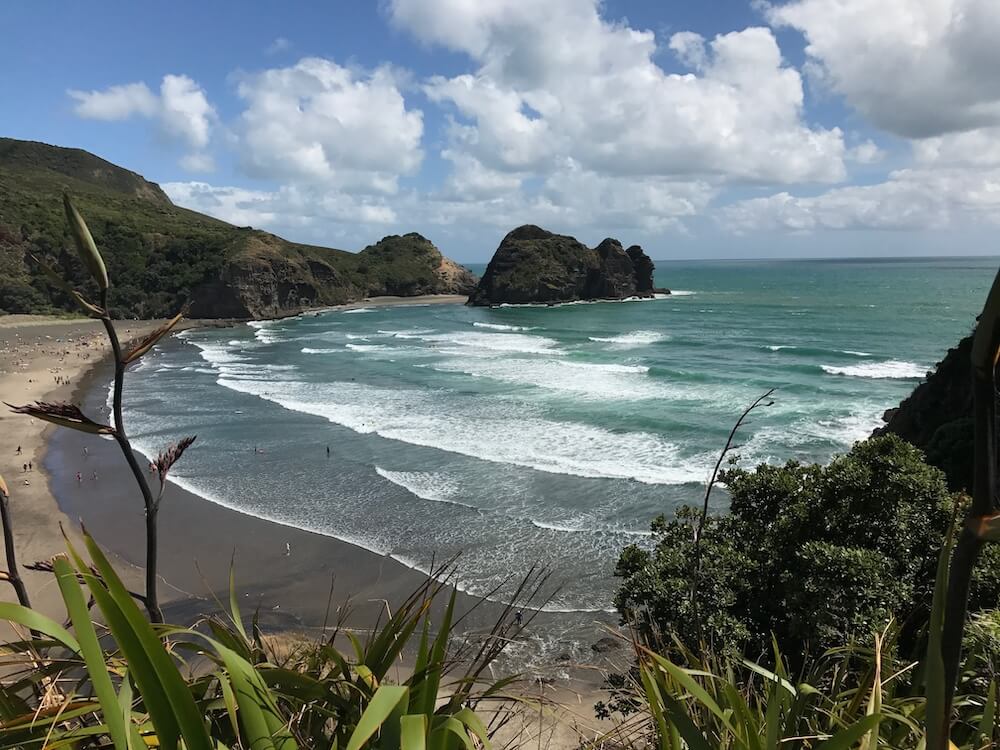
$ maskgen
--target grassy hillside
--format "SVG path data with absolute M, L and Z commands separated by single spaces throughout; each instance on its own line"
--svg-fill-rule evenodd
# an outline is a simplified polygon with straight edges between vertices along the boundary
M 392 236 L 360 253 L 293 243 L 263 231 L 238 227 L 174 205 L 158 185 L 87 152 L 0 137 L 0 312 L 50 312 L 75 309 L 63 293 L 51 285 L 30 258 L 32 254 L 42 257 L 91 294 L 97 294 L 73 250 L 61 203 L 62 191 L 70 191 L 104 255 L 114 284 L 112 301 L 118 315 L 143 318 L 170 315 L 185 301 L 194 300 L 193 314 L 209 317 L 267 317 L 317 305 L 337 304 L 375 294 L 413 294 L 462 291 L 456 285 L 445 283 L 439 269 L 445 262 L 431 243 L 418 235 Z

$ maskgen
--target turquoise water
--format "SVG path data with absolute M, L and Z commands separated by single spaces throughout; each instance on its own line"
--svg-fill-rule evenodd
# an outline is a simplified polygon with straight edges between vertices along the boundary
M 208 498 L 259 516 L 342 538 L 423 569 L 436 557 L 462 552 L 461 584 L 478 594 L 537 563 L 550 567 L 563 586 L 550 609 L 590 611 L 610 608 L 615 558 L 624 544 L 646 542 L 649 519 L 697 497 L 733 422 L 747 404 L 768 388 L 777 388 L 774 406 L 756 414 L 739 438 L 741 461 L 826 460 L 878 426 L 883 410 L 895 405 L 972 325 L 996 270 L 996 259 L 877 261 L 659 263 L 656 283 L 676 290 L 671 297 L 649 301 L 487 309 L 450 305 L 359 309 L 185 333 L 142 362 L 128 381 L 127 413 L 138 444 L 149 453 L 188 433 L 200 438 L 174 471 L 180 483 Z

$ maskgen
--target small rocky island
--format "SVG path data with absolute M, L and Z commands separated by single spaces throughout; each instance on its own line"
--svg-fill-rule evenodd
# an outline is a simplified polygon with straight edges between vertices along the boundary
M 468 304 L 478 306 L 506 304 L 550 304 L 586 300 L 618 300 L 634 297 L 651 297 L 656 293 L 670 294 L 667 289 L 654 289 L 653 282 L 654 263 L 637 244 L 625 249 L 618 240 L 607 238 L 595 248 L 589 248 L 573 237 L 555 234 L 533 225 L 525 225 L 511 231 L 501 242 L 478 285 L 469 298 Z

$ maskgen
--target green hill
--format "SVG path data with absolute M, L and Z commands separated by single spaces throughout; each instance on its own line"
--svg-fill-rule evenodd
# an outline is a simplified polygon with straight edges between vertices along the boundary
M 29 257 L 33 254 L 42 257 L 94 297 L 97 293 L 76 255 L 62 209 L 61 193 L 68 190 L 86 220 L 106 260 L 113 285 L 112 303 L 117 316 L 147 318 L 172 315 L 185 301 L 192 300 L 192 316 L 258 318 L 290 314 L 312 307 L 338 304 L 383 294 L 407 296 L 437 293 L 469 293 L 476 282 L 470 272 L 442 256 L 432 243 L 416 233 L 388 237 L 358 253 L 293 243 L 263 231 L 237 226 L 174 205 L 157 184 L 82 150 L 0 137 L 0 311 L 10 313 L 40 313 L 76 309 L 63 292 L 50 284 Z

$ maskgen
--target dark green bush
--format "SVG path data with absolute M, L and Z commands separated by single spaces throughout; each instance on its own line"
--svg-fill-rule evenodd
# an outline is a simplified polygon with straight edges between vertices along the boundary
M 693 528 L 697 514 L 684 507 L 671 519 L 658 518 L 653 525 L 656 544 L 651 553 L 634 546 L 624 549 L 615 573 L 623 579 L 615 600 L 622 617 L 653 633 L 674 633 L 691 645 L 700 637 L 754 654 L 768 649 L 773 634 L 788 652 L 807 654 L 857 637 L 868 638 L 892 616 L 902 624 L 905 639 L 913 640 L 927 616 L 938 549 L 954 508 L 942 471 L 925 464 L 921 452 L 893 434 L 861 442 L 826 466 L 791 461 L 782 466 L 762 465 L 751 471 L 731 467 L 721 476 L 731 496 L 730 513 L 709 518 L 704 531 L 696 610 L 690 596 L 693 571 Z M 981 561 L 973 584 L 972 607 L 995 607 L 1000 597 L 1000 577 L 992 551 Z

